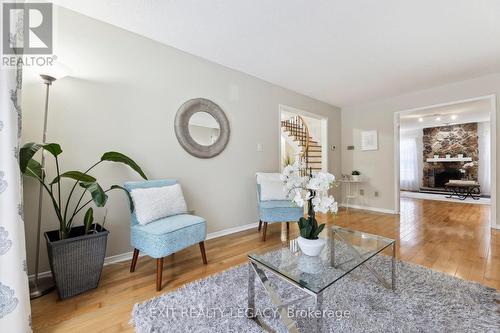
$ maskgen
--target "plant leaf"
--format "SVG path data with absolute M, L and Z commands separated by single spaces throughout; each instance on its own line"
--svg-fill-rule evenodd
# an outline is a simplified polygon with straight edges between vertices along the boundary
M 307 224 L 307 219 L 306 219 L 303 217 L 301 217 L 298 222 L 299 228 L 300 229 L 305 228 L 305 227 Z
M 130 167 L 140 175 L 143 179 L 147 180 L 147 177 L 137 163 L 127 156 L 121 153 L 112 151 L 112 152 L 105 152 L 101 158 L 101 161 L 109 161 L 123 163 L 129 166 Z
M 20 169 L 23 174 L 25 173 L 29 163 L 32 158 L 42 146 L 41 144 L 33 143 L 35 142 L 31 142 L 26 144 L 20 149 L 19 153 L 19 157 Z
M 93 200 L 97 207 L 104 207 L 107 201 L 108 197 L 101 187 L 98 183 L 94 181 L 95 182 L 80 182 L 79 184 L 88 191 L 89 191 L 91 195 Z
M 301 236 L 307 239 L 311 239 L 312 226 L 309 224 L 307 224 L 305 228 L 303 229 L 304 231 L 304 235 L 306 236 Z
M 59 144 L 55 143 L 44 144 L 43 148 L 49 152 L 55 157 L 56 157 L 62 153 L 62 150 Z
M 133 212 L 134 210 L 134 206 L 132 198 L 128 190 L 127 191 L 124 187 L 117 185 L 113 185 L 109 188 L 112 189 L 122 189 L 127 195 L 129 202 L 130 207 L 130 211 Z
M 319 225 L 317 229 L 313 232 L 312 237 L 315 239 L 317 239 L 320 233 L 321 233 L 325 226 L 325 224 L 320 224 L 322 225 Z
M 79 171 L 68 171 L 55 178 L 54 179 L 50 184 L 54 184 L 58 182 L 61 178 L 69 178 L 73 179 L 77 181 L 88 182 L 95 182 L 96 180 L 95 178 Z
M 300 233 L 301 237 L 306 238 L 307 238 L 306 229 L 305 227 L 300 229 Z
M 88 233 L 92 225 L 94 219 L 93 216 L 93 210 L 91 206 L 86 212 L 84 218 L 85 233 Z
M 33 159 L 30 159 L 27 163 L 27 165 L 24 170 L 23 174 L 27 176 L 32 177 L 39 179 L 44 179 L 45 175 L 39 162 Z

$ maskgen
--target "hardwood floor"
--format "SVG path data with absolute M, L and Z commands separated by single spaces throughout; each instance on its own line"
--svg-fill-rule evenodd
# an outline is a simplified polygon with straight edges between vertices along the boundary
M 58 301 L 55 292 L 32 301 L 33 328 L 35 332 L 133 332 L 133 327 L 128 324 L 134 303 L 148 299 L 177 288 L 184 284 L 221 271 L 245 262 L 247 253 L 258 248 L 274 247 L 280 243 L 281 228 L 280 224 L 269 224 L 267 232 L 267 242 L 262 242 L 257 228 L 250 230 L 206 241 L 206 252 L 209 265 L 203 265 L 197 245 L 164 259 L 163 288 L 161 292 L 155 291 L 156 265 L 154 260 L 146 257 L 139 258 L 134 274 L 129 272 L 130 261 L 110 265 L 106 266 L 98 289 L 64 301 Z M 491 231 L 489 224 L 490 206 L 402 198 L 401 203 L 401 216 L 389 215 L 356 210 L 342 211 L 336 219 L 321 217 L 322 221 L 397 239 L 397 255 L 399 259 L 419 264 L 461 278 L 478 282 L 500 290 L 500 231 Z M 297 234 L 297 227 L 295 223 L 289 227 L 292 236 Z

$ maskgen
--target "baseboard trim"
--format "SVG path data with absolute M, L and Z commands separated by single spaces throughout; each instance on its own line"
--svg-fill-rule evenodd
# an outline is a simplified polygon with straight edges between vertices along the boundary
M 214 232 L 208 233 L 206 238 L 207 240 L 216 238 L 246 230 L 258 227 L 258 222 L 248 224 L 229 228 Z M 125 261 L 131 260 L 133 255 L 133 251 L 125 253 L 111 256 L 105 258 L 104 262 L 104 266 Z M 52 276 L 51 271 L 46 271 L 38 274 L 39 278 L 43 277 Z M 29 275 L 29 279 L 34 279 L 34 274 Z M 139 257 L 146 255 L 144 254 L 140 253 Z
M 382 208 L 365 206 L 361 205 L 349 204 L 349 208 L 364 210 L 382 213 L 395 215 L 399 214 L 394 210 Z M 344 203 L 343 203 L 339 206 L 345 208 L 348 206 Z
M 235 233 L 258 227 L 258 222 L 248 224 L 229 228 L 214 232 L 207 234 L 207 240 L 216 238 Z

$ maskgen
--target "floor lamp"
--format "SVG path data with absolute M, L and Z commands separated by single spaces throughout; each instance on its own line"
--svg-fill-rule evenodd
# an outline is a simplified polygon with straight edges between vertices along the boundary
M 55 286 L 54 282 L 51 276 L 46 276 L 40 277 L 39 274 L 40 239 L 41 233 L 42 211 L 43 201 L 43 185 L 40 183 L 39 192 L 37 227 L 36 254 L 35 261 L 35 270 L 34 277 L 29 281 L 30 293 L 30 300 L 44 295 L 51 291 Z M 47 134 L 48 109 L 49 101 L 49 93 L 50 87 L 58 76 L 59 79 L 66 75 L 62 74 L 57 76 L 54 74 L 40 74 L 46 87 L 45 102 L 43 128 L 42 143 L 46 144 Z M 41 166 L 43 171 L 45 168 L 45 155 L 42 149 Z

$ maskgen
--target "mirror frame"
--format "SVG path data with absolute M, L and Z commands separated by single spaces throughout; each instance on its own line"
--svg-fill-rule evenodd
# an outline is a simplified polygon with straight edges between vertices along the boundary
M 176 114 L 174 124 L 176 137 L 181 146 L 190 154 L 199 158 L 211 158 L 220 154 L 228 144 L 230 135 L 230 129 L 229 122 L 223 110 L 215 103 L 210 100 L 203 98 L 197 98 L 186 101 L 179 109 Z M 218 123 L 220 128 L 219 138 L 211 145 L 205 146 L 198 143 L 193 139 L 189 131 L 189 121 L 192 115 L 199 112 L 205 112 L 213 116 Z

